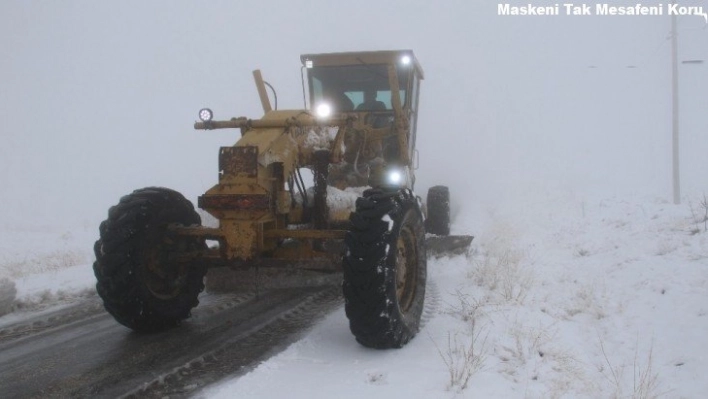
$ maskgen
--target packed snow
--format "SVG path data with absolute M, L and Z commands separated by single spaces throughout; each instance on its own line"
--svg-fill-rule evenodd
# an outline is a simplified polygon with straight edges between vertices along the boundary
M 343 398 L 380 397 L 519 397 L 540 398 L 563 397 L 653 397 L 698 398 L 708 393 L 708 381 L 703 377 L 708 369 L 708 234 L 705 230 L 705 210 L 696 198 L 690 205 L 676 206 L 659 199 L 597 198 L 593 199 L 549 198 L 536 204 L 519 201 L 516 207 L 488 207 L 474 217 L 462 215 L 454 230 L 478 235 L 468 255 L 429 259 L 429 280 L 423 326 L 417 337 L 401 350 L 376 351 L 359 346 L 350 334 L 343 308 L 330 315 L 303 339 L 241 378 L 210 389 L 201 395 L 210 398 L 250 397 Z

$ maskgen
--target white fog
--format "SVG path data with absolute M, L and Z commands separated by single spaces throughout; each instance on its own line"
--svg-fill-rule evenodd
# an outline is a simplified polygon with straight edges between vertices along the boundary
M 29 1 L 3 3 L 2 26 L 2 138 L 3 218 L 7 224 L 98 224 L 109 205 L 134 188 L 155 184 L 174 188 L 193 198 L 214 183 L 217 147 L 234 143 L 237 134 L 229 131 L 204 132 L 191 129 L 198 109 L 207 105 L 222 119 L 238 116 L 260 117 L 262 113 L 250 71 L 259 68 L 278 92 L 280 108 L 302 108 L 299 53 L 413 48 L 426 73 L 421 100 L 419 190 L 442 182 L 451 186 L 455 199 L 517 196 L 545 186 L 577 192 L 627 193 L 633 191 L 671 197 L 671 108 L 669 18 L 651 17 L 634 18 L 512 17 L 496 16 L 496 3 L 445 2 L 359 2 L 350 6 L 324 2 L 212 2 L 208 5 L 185 2 L 130 2 L 120 5 L 75 1 L 53 4 Z M 705 65 L 680 65 L 682 183 L 686 190 L 703 190 L 700 171 L 708 170 L 706 162 L 708 121 L 700 98 L 707 88 Z M 703 21 L 694 17 L 680 18 L 680 59 L 706 59 L 708 47 Z

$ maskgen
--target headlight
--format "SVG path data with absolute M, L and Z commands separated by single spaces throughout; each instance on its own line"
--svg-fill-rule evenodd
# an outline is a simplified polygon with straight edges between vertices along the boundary
M 322 118 L 326 118 L 330 116 L 332 112 L 331 106 L 330 105 L 326 103 L 322 103 L 316 107 L 316 113 L 318 117 Z
M 212 120 L 213 116 L 213 112 L 209 109 L 208 108 L 204 108 L 199 111 L 199 119 L 204 122 L 208 122 Z
M 403 55 L 400 60 L 403 65 L 409 65 L 411 62 L 411 57 L 408 55 Z
M 398 170 L 391 170 L 387 172 L 386 177 L 387 182 L 392 185 L 400 185 L 403 179 L 403 177 L 402 173 Z

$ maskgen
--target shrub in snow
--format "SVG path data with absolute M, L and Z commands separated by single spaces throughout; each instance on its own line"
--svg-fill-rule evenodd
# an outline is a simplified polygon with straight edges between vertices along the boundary
M 701 209 L 702 207 L 703 214 L 702 221 L 703 219 L 704 232 L 708 231 L 708 197 L 704 194 L 702 199 L 700 203 Z
M 454 389 L 460 392 L 466 389 L 470 379 L 477 372 L 482 369 L 486 357 L 483 349 L 486 339 L 479 343 L 479 334 L 474 332 L 468 339 L 458 340 L 458 334 L 452 335 L 448 332 L 447 341 L 447 348 L 443 351 L 434 343 L 440 356 L 445 364 L 447 368 L 449 376 L 448 389 Z
M 504 300 L 508 302 L 523 303 L 529 289 L 533 283 L 534 277 L 532 272 L 522 261 L 524 257 L 522 251 L 509 248 L 489 247 L 480 259 L 475 261 L 475 267 L 467 276 L 471 278 L 480 286 L 486 287 L 490 290 L 497 293 Z
M 700 199 L 698 209 L 694 209 L 693 203 L 689 202 L 689 206 L 692 216 L 693 221 L 696 227 L 690 231 L 692 234 L 696 234 L 701 231 L 700 226 L 701 222 L 703 225 L 703 231 L 706 232 L 708 231 L 708 198 L 705 193 L 702 199 Z
M 0 281 L 0 316 L 8 313 L 12 311 L 12 307 L 14 302 L 17 291 L 14 282 L 6 278 L 2 278 Z
M 449 379 L 447 388 L 459 392 L 465 390 L 472 376 L 483 368 L 486 357 L 486 347 L 488 331 L 484 330 L 484 337 L 480 340 L 481 335 L 483 331 L 477 327 L 477 319 L 483 313 L 481 309 L 482 303 L 469 297 L 458 290 L 456 295 L 459 302 L 459 306 L 452 306 L 447 313 L 462 320 L 470 329 L 464 333 L 447 333 L 447 348 L 441 349 L 434 340 L 433 342 L 448 371 Z M 461 334 L 462 338 L 458 339 Z
M 638 348 L 635 348 L 634 358 L 632 362 L 632 374 L 629 379 L 624 376 L 626 365 L 615 366 L 610 362 L 601 339 L 600 346 L 607 367 L 607 371 L 604 366 L 598 367 L 598 369 L 610 385 L 614 392 L 613 397 L 618 398 L 625 398 L 623 397 L 642 399 L 658 398 L 666 395 L 666 392 L 661 392 L 660 387 L 659 374 L 654 370 L 653 347 L 653 343 L 650 348 L 645 362 L 642 363 L 639 359 Z

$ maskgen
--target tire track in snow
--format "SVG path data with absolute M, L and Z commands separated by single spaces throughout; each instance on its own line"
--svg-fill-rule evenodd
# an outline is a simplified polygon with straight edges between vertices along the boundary
M 294 342 L 310 327 L 331 311 L 342 305 L 341 287 L 335 286 L 304 297 L 293 308 L 267 319 L 238 335 L 224 341 L 222 345 L 187 362 L 159 376 L 122 396 L 122 398 L 162 398 L 167 396 L 171 398 L 188 397 L 193 395 L 210 384 L 227 377 L 231 378 L 242 375 L 253 369 L 258 361 L 271 356 L 283 350 L 290 344 Z
M 434 281 L 428 277 L 425 296 L 424 301 L 424 307 L 421 318 L 420 325 L 421 330 L 425 327 L 428 322 L 436 316 L 438 312 L 440 307 L 441 299 L 439 289 L 435 281 Z
M 95 316 L 105 312 L 102 304 L 99 299 L 95 298 L 56 310 L 44 312 L 26 319 L 14 323 L 0 329 L 0 344 L 10 341 L 41 333 L 57 327 L 69 324 Z
M 100 298 L 94 298 L 56 309 L 48 309 L 35 315 L 0 328 L 0 344 L 14 340 L 36 335 L 56 328 L 61 327 L 99 315 L 106 314 Z M 222 294 L 214 295 L 206 294 L 200 298 L 199 314 L 196 318 L 212 315 L 238 306 L 252 299 L 256 295 L 250 292 L 245 294 Z

